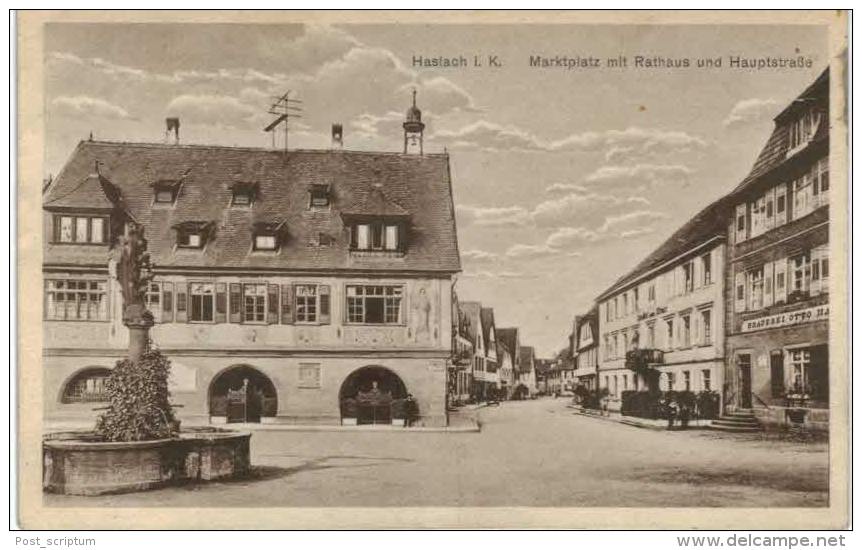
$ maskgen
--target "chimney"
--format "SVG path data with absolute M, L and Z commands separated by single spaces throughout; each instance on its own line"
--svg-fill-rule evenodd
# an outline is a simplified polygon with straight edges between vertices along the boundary
M 172 130 L 174 133 L 174 144 L 179 144 L 179 139 L 180 119 L 177 117 L 170 117 L 166 119 L 166 126 L 165 143 L 170 143 L 170 136 Z
M 343 129 L 342 124 L 338 123 L 334 123 L 331 130 L 332 132 L 332 149 L 343 149 Z

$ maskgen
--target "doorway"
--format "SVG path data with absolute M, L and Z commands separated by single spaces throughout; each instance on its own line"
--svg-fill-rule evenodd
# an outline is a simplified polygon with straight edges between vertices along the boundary
M 739 401 L 741 408 L 748 409 L 752 408 L 752 389 L 751 366 L 751 358 L 750 354 L 740 354 L 737 359 L 740 381 L 740 390 Z

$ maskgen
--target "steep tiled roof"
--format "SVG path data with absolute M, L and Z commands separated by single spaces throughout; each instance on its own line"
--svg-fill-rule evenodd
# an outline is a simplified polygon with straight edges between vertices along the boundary
M 84 183 L 99 160 L 102 178 L 118 189 L 127 212 L 144 225 L 153 262 L 158 267 L 209 267 L 290 269 L 303 270 L 414 271 L 456 272 L 460 267 L 447 155 L 411 155 L 342 151 L 292 151 L 286 156 L 282 151 L 250 148 L 98 142 L 81 142 L 56 180 L 49 186 L 43 198 L 45 206 L 64 201 L 74 206 L 101 200 L 94 185 Z M 340 213 L 349 208 L 390 215 L 408 215 L 406 254 L 350 254 L 348 232 Z M 187 221 L 214 223 L 213 238 L 203 250 L 176 249 L 173 226 Z M 49 263 L 79 263 L 104 264 L 106 253 L 94 247 L 53 246 L 47 242 L 45 256 Z M 278 252 L 252 252 L 252 226 L 257 223 L 278 224 L 284 222 L 287 236 Z M 153 206 L 153 184 L 159 181 L 179 181 L 175 206 Z M 230 207 L 233 183 L 256 184 L 257 194 L 252 207 Z M 309 209 L 309 187 L 316 184 L 328 185 L 331 190 L 331 208 Z
M 480 311 L 480 315 L 482 327 L 483 335 L 484 342 L 490 342 L 490 333 L 491 327 L 495 327 L 494 317 L 494 313 L 493 308 L 482 307 Z M 496 327 L 495 329 L 495 335 L 496 333 Z
M 520 348 L 520 361 L 519 372 L 529 372 L 534 365 L 533 363 L 534 355 L 534 351 L 533 347 L 529 346 L 523 346 L 523 344 Z
M 66 192 L 54 192 L 45 203 L 46 209 L 88 209 L 111 210 L 122 206 L 118 191 L 112 184 L 98 173 L 93 171 Z
M 497 340 L 503 343 L 512 355 L 513 364 L 516 360 L 515 354 L 518 353 L 518 328 L 513 327 L 511 328 L 497 328 L 496 331 Z
M 619 279 L 596 299 L 600 301 L 619 290 L 654 268 L 717 236 L 725 235 L 728 222 L 730 197 L 722 197 L 702 210 L 683 225 L 633 269 Z
M 821 121 L 810 143 L 815 143 L 827 140 L 829 135 L 828 112 L 829 80 L 829 71 L 827 67 L 811 85 L 807 88 L 776 117 L 773 130 L 764 147 L 761 151 L 749 173 L 734 190 L 734 194 L 738 193 L 751 186 L 760 178 L 786 162 L 789 145 L 788 123 L 792 120 L 792 115 L 800 109 L 809 106 L 813 103 L 819 103 L 825 108 Z
M 469 301 L 459 302 L 459 308 L 469 322 L 467 329 L 468 336 L 472 343 L 476 346 L 478 330 L 481 324 L 480 317 L 481 304 L 479 302 Z

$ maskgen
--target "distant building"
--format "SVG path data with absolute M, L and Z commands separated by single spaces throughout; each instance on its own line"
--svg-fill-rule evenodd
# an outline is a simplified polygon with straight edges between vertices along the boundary
M 448 390 L 450 402 L 465 402 L 470 398 L 470 394 L 473 383 L 473 367 L 474 347 L 469 327 L 470 321 L 465 313 L 461 309 L 457 297 L 457 293 L 453 292 L 453 299 L 452 358 L 449 370 Z
M 572 341 L 572 353 L 574 357 L 575 368 L 573 374 L 578 383 L 588 389 L 593 390 L 597 388 L 599 339 L 598 306 L 594 306 L 584 315 L 575 317 Z
M 644 260 L 598 297 L 598 315 L 601 334 L 598 379 L 599 387 L 608 388 L 611 398 L 611 408 L 617 408 L 623 391 L 644 389 L 649 386 L 666 391 L 718 391 L 722 390 L 724 367 L 724 279 L 727 201 L 722 199 L 706 207 L 674 233 Z
M 517 370 L 517 385 L 515 394 L 521 398 L 527 398 L 535 396 L 538 392 L 534 348 L 529 346 L 519 346 L 520 358 Z
M 468 336 L 473 345 L 472 386 L 469 393 L 474 400 L 485 400 L 492 395 L 496 396 L 498 381 L 497 369 L 498 367 L 496 341 L 497 337 L 492 308 L 485 308 L 478 302 L 472 301 L 460 302 L 460 308 L 466 317 L 468 324 Z
M 499 389 L 498 391 L 500 399 L 511 399 L 513 393 L 516 387 L 516 375 L 514 366 L 513 355 L 501 338 L 497 340 L 497 355 L 499 363 L 498 376 Z
M 521 360 L 521 348 L 519 338 L 519 330 L 516 326 L 515 327 L 499 328 L 497 332 L 498 341 L 502 343 L 511 357 L 513 373 L 512 374 L 512 384 L 508 390 L 507 398 L 519 398 L 524 391 L 519 391 L 519 376 Z
M 729 409 L 752 409 L 761 422 L 785 424 L 790 417 L 787 409 L 804 409 L 803 418 L 795 419 L 811 426 L 827 428 L 829 418 L 829 309 L 830 297 L 829 202 L 829 74 L 827 69 L 775 118 L 773 131 L 749 174 L 731 195 L 729 265 L 727 361 L 727 403 Z
M 452 356 L 452 278 L 460 269 L 448 155 L 421 154 L 422 122 L 414 101 L 405 121 L 405 141 L 416 154 L 360 152 L 339 149 L 286 151 L 237 147 L 81 141 L 59 175 L 43 191 L 44 231 L 44 401 L 47 420 L 94 417 L 93 408 L 106 399 L 105 381 L 117 359 L 125 355 L 129 333 L 123 325 L 114 254 L 129 223 L 141 224 L 148 242 L 156 276 L 147 291 L 147 303 L 156 320 L 151 339 L 172 360 L 171 393 L 181 419 L 194 422 L 340 423 L 345 400 L 376 386 L 390 399 L 414 395 L 423 425 L 446 425 L 447 364 Z M 365 420 L 386 423 L 386 414 Z

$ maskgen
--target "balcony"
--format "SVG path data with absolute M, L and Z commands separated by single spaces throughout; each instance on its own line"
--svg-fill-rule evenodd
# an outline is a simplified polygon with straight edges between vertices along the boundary
M 664 363 L 664 351 L 657 349 L 637 349 L 626 352 L 625 367 L 635 371 L 641 371 Z

